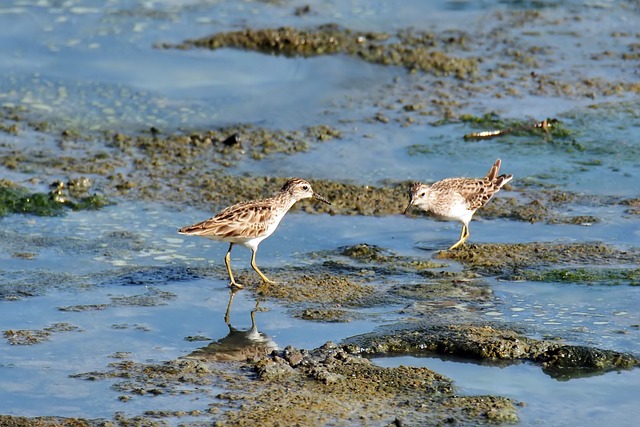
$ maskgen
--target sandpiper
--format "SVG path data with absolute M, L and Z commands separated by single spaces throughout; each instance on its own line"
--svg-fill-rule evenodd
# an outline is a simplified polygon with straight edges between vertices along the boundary
M 178 233 L 199 236 L 230 243 L 225 258 L 225 262 L 230 280 L 230 286 L 240 288 L 244 287 L 235 281 L 230 264 L 230 254 L 234 244 L 240 244 L 252 250 L 251 265 L 265 283 L 274 283 L 264 275 L 257 266 L 255 260 L 257 250 L 260 243 L 274 232 L 285 215 L 296 202 L 303 199 L 312 197 L 325 203 L 330 204 L 326 199 L 314 192 L 308 182 L 299 178 L 293 178 L 288 180 L 277 194 L 270 198 L 244 202 L 228 207 L 210 219 L 180 229 Z
M 463 244 L 470 235 L 468 225 L 477 209 L 483 206 L 507 183 L 512 180 L 513 176 L 509 174 L 498 175 L 502 160 L 497 159 L 486 176 L 482 178 L 448 178 L 429 185 L 417 182 L 413 184 L 410 190 L 410 203 L 404 211 L 405 215 L 414 205 L 441 218 L 457 220 L 463 224 L 459 240 L 448 249 L 452 250 Z

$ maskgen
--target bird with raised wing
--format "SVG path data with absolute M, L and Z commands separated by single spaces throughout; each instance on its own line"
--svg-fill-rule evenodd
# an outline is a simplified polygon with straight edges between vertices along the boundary
M 463 224 L 459 240 L 448 249 L 452 250 L 465 243 L 470 234 L 468 225 L 477 209 L 483 206 L 506 184 L 514 177 L 509 174 L 498 175 L 502 161 L 498 158 L 486 176 L 482 178 L 447 178 L 429 185 L 417 182 L 412 185 L 410 191 L 410 201 L 404 213 L 408 213 L 412 206 L 416 206 L 425 211 L 431 213 L 440 218 L 458 220 Z

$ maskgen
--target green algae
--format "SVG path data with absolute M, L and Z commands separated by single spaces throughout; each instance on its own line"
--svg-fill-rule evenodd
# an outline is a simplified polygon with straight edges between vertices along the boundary
M 54 216 L 61 215 L 64 211 L 64 205 L 54 200 L 51 194 L 41 193 L 31 193 L 23 187 L 3 186 L 0 189 L 0 216 L 5 216 L 14 213 L 23 213 L 41 216 Z
M 100 195 L 96 194 L 79 197 L 72 197 L 70 192 L 65 190 L 56 184 L 49 193 L 36 192 L 34 193 L 23 187 L 3 179 L 0 183 L 0 216 L 5 216 L 13 213 L 30 214 L 40 216 L 59 216 L 64 214 L 67 209 L 78 210 L 96 210 L 110 204 L 106 198 Z

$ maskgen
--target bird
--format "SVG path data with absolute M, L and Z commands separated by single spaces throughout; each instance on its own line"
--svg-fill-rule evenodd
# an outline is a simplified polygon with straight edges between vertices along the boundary
M 468 226 L 476 210 L 486 205 L 489 201 L 502 187 L 513 179 L 513 175 L 509 174 L 498 175 L 502 160 L 497 159 L 486 176 L 482 178 L 447 178 L 429 185 L 418 182 L 412 184 L 410 191 L 410 200 L 404 214 L 409 212 L 413 205 L 440 218 L 460 221 L 462 225 L 461 233 L 458 241 L 448 249 L 453 250 L 464 244 L 470 235 Z
M 284 216 L 297 201 L 308 198 L 314 198 L 325 203 L 330 204 L 328 200 L 314 192 L 309 182 L 299 178 L 290 178 L 276 195 L 270 198 L 242 202 L 226 208 L 213 217 L 193 225 L 182 227 L 178 232 L 185 235 L 201 236 L 218 241 L 229 242 L 229 247 L 225 257 L 225 263 L 230 280 L 229 287 L 243 288 L 244 286 L 236 282 L 230 264 L 230 256 L 232 249 L 235 244 L 243 245 L 252 251 L 251 266 L 265 283 L 275 283 L 263 274 L 256 264 L 256 254 L 259 244 L 265 239 L 274 233 Z

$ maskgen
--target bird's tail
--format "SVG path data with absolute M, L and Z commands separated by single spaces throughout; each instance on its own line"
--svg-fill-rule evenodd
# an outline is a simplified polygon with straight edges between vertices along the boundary
M 497 159 L 486 176 L 486 177 L 489 181 L 493 181 L 497 178 L 501 164 L 501 160 Z
M 501 160 L 497 159 L 486 176 L 486 179 L 494 183 L 495 187 L 500 188 L 506 184 L 513 179 L 513 175 L 509 174 L 498 175 L 500 168 L 501 164 Z

